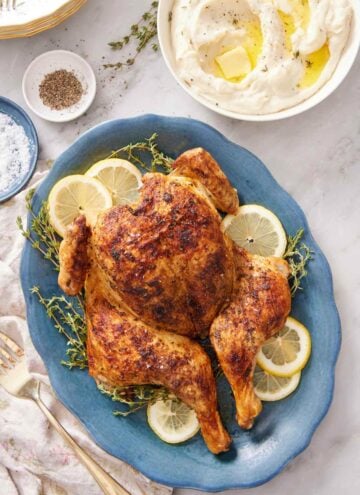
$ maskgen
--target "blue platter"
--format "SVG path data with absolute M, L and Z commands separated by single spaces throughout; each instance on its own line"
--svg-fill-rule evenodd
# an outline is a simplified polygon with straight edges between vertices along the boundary
M 19 106 L 7 98 L 0 96 L 0 112 L 8 115 L 19 125 L 23 127 L 26 135 L 29 140 L 30 154 L 31 155 L 29 169 L 26 174 L 20 176 L 16 182 L 14 182 L 10 188 L 2 192 L 0 190 L 0 203 L 9 199 L 19 192 L 28 182 L 31 178 L 35 170 L 38 157 L 38 138 L 34 124 L 24 110 Z
M 312 356 L 303 374 L 299 388 L 285 400 L 274 403 L 264 403 L 264 409 L 251 431 L 241 431 L 234 420 L 234 403 L 225 380 L 219 382 L 219 398 L 223 419 L 233 438 L 232 449 L 227 453 L 215 457 L 208 451 L 200 435 L 181 445 L 173 446 L 164 443 L 155 436 L 147 425 L 145 412 L 141 411 L 125 418 L 112 416 L 112 411 L 118 406 L 98 391 L 94 382 L 85 371 L 76 370 L 70 371 L 59 363 L 65 357 L 66 345 L 64 338 L 57 332 L 29 288 L 38 285 L 45 296 L 62 293 L 57 284 L 57 274 L 41 256 L 26 243 L 23 253 L 21 268 L 21 279 L 27 306 L 27 317 L 32 339 L 47 367 L 52 385 L 60 400 L 85 426 L 98 445 L 111 454 L 127 462 L 153 480 L 175 487 L 189 487 L 209 491 L 219 491 L 232 488 L 257 486 L 269 480 L 281 471 L 290 461 L 307 447 L 314 432 L 330 406 L 333 393 L 335 365 L 340 345 L 340 323 L 334 300 L 331 273 L 327 262 L 312 236 L 302 211 L 292 198 L 280 187 L 260 160 L 246 150 L 231 142 L 211 127 L 190 119 L 147 115 L 139 117 L 106 122 L 86 132 L 60 156 L 34 196 L 34 208 L 36 212 L 56 181 L 69 174 L 82 173 L 94 162 L 105 157 L 113 150 L 132 142 L 137 142 L 157 131 L 160 149 L 173 157 L 190 148 L 202 146 L 212 153 L 238 191 L 242 203 L 259 203 L 271 209 L 281 220 L 288 233 L 293 235 L 300 227 L 305 229 L 305 241 L 315 253 L 301 292 L 297 293 L 293 303 L 292 315 L 304 323 L 311 331 L 313 342 Z

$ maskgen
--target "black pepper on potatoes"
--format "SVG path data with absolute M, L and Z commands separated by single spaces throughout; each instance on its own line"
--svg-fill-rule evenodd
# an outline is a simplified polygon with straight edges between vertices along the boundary
M 39 85 L 39 95 L 44 104 L 54 110 L 61 110 L 72 106 L 79 102 L 84 92 L 83 86 L 74 73 L 64 69 L 60 69 L 47 74 Z

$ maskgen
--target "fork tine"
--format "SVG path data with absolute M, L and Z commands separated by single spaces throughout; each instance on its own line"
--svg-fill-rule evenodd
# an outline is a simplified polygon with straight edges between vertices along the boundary
M 22 348 L 12 339 L 0 331 L 0 341 L 2 341 L 16 356 L 21 357 L 25 354 Z
M 10 368 L 10 367 L 0 356 L 0 370 L 6 373 Z
M 12 355 L 5 349 L 1 347 L 0 348 L 0 355 L 7 360 L 10 364 L 14 364 L 16 361 Z

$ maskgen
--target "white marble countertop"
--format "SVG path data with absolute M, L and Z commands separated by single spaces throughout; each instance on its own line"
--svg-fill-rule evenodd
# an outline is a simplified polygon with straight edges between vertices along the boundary
M 106 60 L 116 60 L 117 54 L 108 49 L 107 42 L 121 37 L 145 9 L 151 0 L 89 0 L 87 5 L 67 22 L 52 30 L 30 39 L 0 41 L 0 94 L 13 100 L 26 108 L 21 91 L 21 82 L 24 71 L 33 58 L 45 51 L 60 48 L 74 51 L 87 59 L 95 70 L 98 82 L 98 92 L 94 103 L 87 113 L 77 121 L 64 124 L 49 124 L 29 112 L 38 130 L 42 159 L 55 159 L 82 132 L 98 123 L 111 118 L 153 113 L 197 118 L 215 127 L 229 138 L 258 155 L 283 187 L 291 194 L 305 211 L 314 235 L 329 261 L 333 272 L 336 298 L 342 322 L 343 340 L 336 375 L 336 386 L 333 404 L 327 416 L 316 432 L 309 448 L 292 462 L 282 473 L 263 487 L 240 491 L 244 495 L 282 495 L 290 492 L 294 495 L 352 495 L 360 492 L 360 388 L 357 381 L 360 375 L 360 270 L 358 264 L 360 239 L 360 57 L 356 62 L 350 74 L 338 90 L 319 106 L 297 117 L 272 123 L 255 123 L 239 122 L 219 116 L 196 103 L 180 88 L 169 73 L 159 53 L 154 53 L 151 49 L 140 55 L 138 62 L 131 70 L 115 74 L 101 68 Z M 177 495 L 195 493 L 189 490 L 177 490 Z

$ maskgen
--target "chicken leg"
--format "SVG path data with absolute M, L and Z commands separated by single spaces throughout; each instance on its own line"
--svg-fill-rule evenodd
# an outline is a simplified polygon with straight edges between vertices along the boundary
M 231 185 L 228 179 L 212 155 L 202 148 L 194 148 L 183 153 L 174 161 L 173 166 L 174 171 L 170 175 L 182 176 L 194 179 L 206 188 L 206 193 L 211 199 L 216 208 L 224 212 L 235 214 L 239 206 L 239 202 L 237 192 Z
M 96 263 L 91 243 L 91 233 L 87 226 L 85 216 L 80 216 L 73 223 L 68 230 L 61 244 L 59 284 L 66 294 L 74 295 L 80 291 L 85 283 L 86 302 L 85 308 L 87 327 L 87 350 L 89 365 L 89 372 L 96 380 L 112 386 L 121 386 L 151 384 L 164 386 L 195 411 L 199 421 L 203 437 L 210 451 L 216 454 L 228 450 L 231 440 L 221 421 L 217 406 L 217 398 L 216 385 L 209 357 L 198 343 L 186 337 L 166 331 L 157 330 L 143 322 L 132 314 L 106 283 L 101 270 L 96 270 Z
M 164 331 L 155 330 L 121 308 L 114 308 L 101 292 L 101 281 L 97 279 L 95 272 L 90 272 L 86 282 L 86 315 L 88 332 L 87 345 L 89 364 L 89 373 L 97 380 L 111 386 L 122 386 L 148 384 L 154 384 L 164 386 L 195 411 L 200 424 L 202 435 L 210 451 L 215 454 L 228 450 L 231 440 L 222 423 L 217 408 L 217 399 L 216 386 L 209 358 L 199 344 L 189 338 Z
M 256 355 L 261 345 L 282 328 L 290 311 L 291 299 L 288 281 L 288 266 L 285 260 L 277 258 L 265 258 L 251 254 L 240 248 L 234 246 L 234 255 L 236 262 L 236 278 L 232 302 L 226 307 L 214 321 L 210 330 L 210 338 L 222 368 L 229 382 L 234 394 L 237 412 L 237 421 L 241 427 L 248 429 L 252 427 L 254 418 L 262 411 L 261 401 L 256 397 L 253 387 L 253 377 L 256 360 Z

